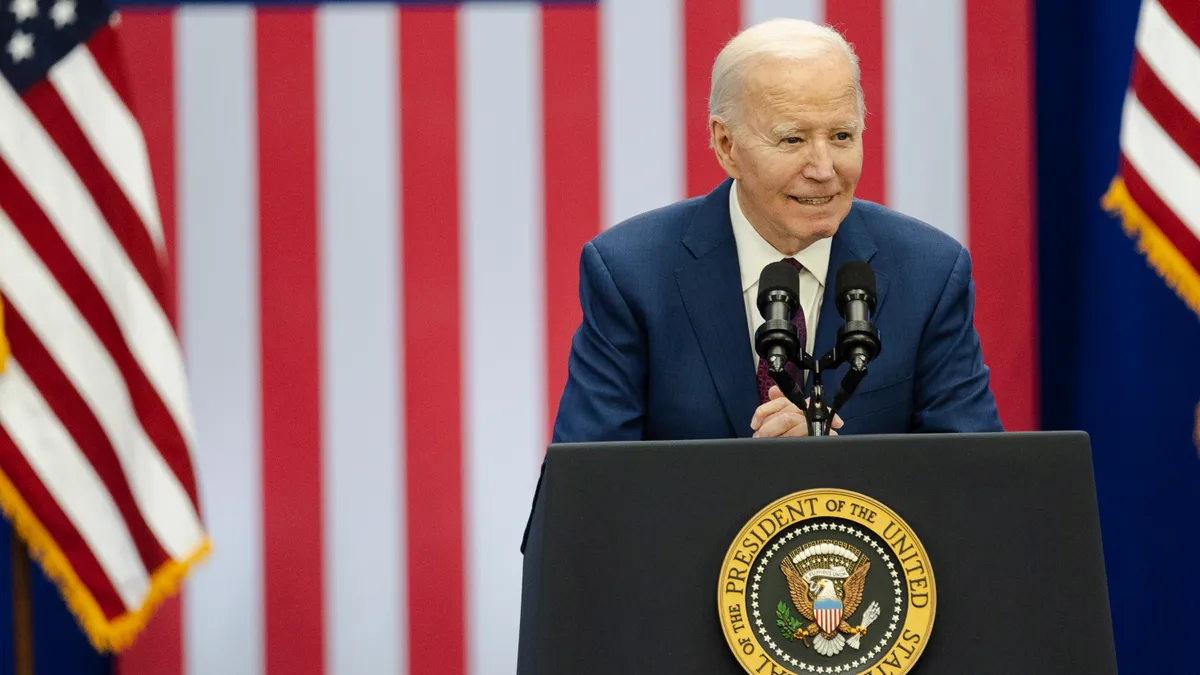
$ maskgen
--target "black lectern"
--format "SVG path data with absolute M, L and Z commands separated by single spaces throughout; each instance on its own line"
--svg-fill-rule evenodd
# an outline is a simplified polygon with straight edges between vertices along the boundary
M 805 490 L 828 489 L 863 495 L 888 507 L 919 538 L 936 591 L 936 615 L 910 671 L 919 675 L 1117 673 L 1089 445 L 1086 434 L 1064 432 L 578 444 L 550 446 L 525 550 L 518 674 L 629 675 L 637 673 L 745 673 L 726 637 L 727 605 L 740 635 L 757 635 L 761 673 L 862 672 L 892 675 L 908 670 L 912 649 L 895 651 L 896 665 L 866 666 L 871 648 L 903 622 L 923 589 L 918 582 L 888 572 L 917 566 L 896 529 L 883 535 L 821 517 L 822 503 L 783 505 L 756 525 L 752 520 L 774 501 Z M 755 551 L 766 534 L 793 528 L 754 570 L 742 571 L 729 561 L 750 558 L 730 547 L 741 541 Z M 722 599 L 722 584 L 752 597 L 755 609 Z M 821 539 L 825 526 L 843 542 Z

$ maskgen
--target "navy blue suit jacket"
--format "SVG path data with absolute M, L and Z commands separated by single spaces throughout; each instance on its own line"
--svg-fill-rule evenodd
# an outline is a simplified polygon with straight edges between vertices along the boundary
M 752 346 L 747 326 L 737 252 L 729 212 L 729 179 L 711 193 L 630 218 L 587 242 L 581 256 L 580 298 L 584 318 L 571 343 L 568 380 L 561 398 L 552 438 L 556 442 L 750 437 L 750 422 L 758 403 Z M 974 292 L 969 253 L 953 238 L 928 225 L 870 202 L 857 200 L 831 242 L 829 274 L 815 341 L 816 356 L 831 350 L 842 322 L 833 297 L 835 272 L 847 261 L 864 260 L 875 270 L 878 304 L 873 318 L 881 334 L 882 348 L 855 394 L 839 413 L 846 424 L 839 434 L 1002 431 L 973 318 Z M 831 398 L 845 369 L 822 375 Z

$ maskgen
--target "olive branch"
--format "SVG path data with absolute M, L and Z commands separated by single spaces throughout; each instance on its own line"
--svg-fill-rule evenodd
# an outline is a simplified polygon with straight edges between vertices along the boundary
M 795 633 L 801 629 L 801 622 L 791 615 L 789 606 L 782 600 L 778 602 L 776 616 L 777 624 L 782 631 L 784 637 L 789 640 L 794 640 Z

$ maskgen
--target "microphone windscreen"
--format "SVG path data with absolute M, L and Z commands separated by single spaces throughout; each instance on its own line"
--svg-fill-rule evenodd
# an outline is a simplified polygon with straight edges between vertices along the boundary
M 873 271 L 867 263 L 860 261 L 852 261 L 843 265 L 837 272 L 835 285 L 836 296 L 840 298 L 850 291 L 855 289 L 865 291 L 869 296 L 874 296 L 876 292 L 876 280 Z
M 786 291 L 792 303 L 798 303 L 799 289 L 799 271 L 791 265 L 782 261 L 771 263 L 764 267 L 760 275 L 757 300 L 761 312 L 768 293 L 775 291 Z
M 836 274 L 835 289 L 835 296 L 838 313 L 844 317 L 847 301 L 847 294 L 854 290 L 863 291 L 869 299 L 868 304 L 873 312 L 876 292 L 876 280 L 873 271 L 866 262 L 859 261 L 852 261 L 843 265 Z

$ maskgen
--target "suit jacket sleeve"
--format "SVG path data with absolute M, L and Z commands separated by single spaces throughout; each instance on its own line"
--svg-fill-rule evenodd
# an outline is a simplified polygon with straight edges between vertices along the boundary
M 989 383 L 989 369 L 984 363 L 979 337 L 974 325 L 975 288 L 972 278 L 969 254 L 965 248 L 960 250 L 932 315 L 922 337 L 916 371 L 914 432 L 972 432 L 1003 431 Z
M 580 268 L 580 295 L 582 321 L 573 338 L 569 359 L 568 378 L 560 402 L 553 435 L 553 442 L 589 442 L 642 439 L 645 410 L 645 386 L 647 374 L 647 346 L 644 331 L 622 295 L 598 249 L 590 242 L 583 247 Z

